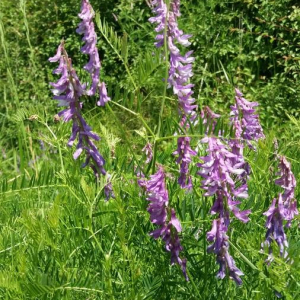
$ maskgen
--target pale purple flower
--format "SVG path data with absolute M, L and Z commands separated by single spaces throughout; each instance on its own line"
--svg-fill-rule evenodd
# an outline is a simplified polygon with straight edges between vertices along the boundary
M 71 147 L 77 138 L 76 150 L 73 155 L 75 160 L 84 152 L 86 156 L 85 162 L 82 167 L 89 165 L 93 170 L 97 178 L 101 172 L 104 176 L 106 174 L 104 167 L 105 161 L 92 140 L 96 141 L 100 140 L 99 136 L 95 133 L 91 131 L 91 127 L 85 121 L 81 114 L 82 103 L 80 103 L 79 99 L 84 93 L 85 86 L 81 84 L 69 58 L 62 42 L 58 48 L 56 55 L 48 60 L 51 62 L 55 62 L 59 61 L 59 67 L 53 72 L 56 74 L 60 74 L 61 78 L 55 83 L 50 83 L 53 87 L 52 91 L 54 95 L 53 99 L 58 100 L 59 102 L 58 106 L 64 106 L 68 107 L 57 114 L 63 118 L 64 122 L 73 121 L 71 136 L 67 144 L 67 145 Z
M 281 256 L 286 255 L 285 251 L 285 247 L 288 247 L 288 244 L 284 230 L 283 224 L 284 216 L 284 210 L 282 196 L 280 193 L 278 199 L 275 198 L 267 212 L 266 211 L 263 215 L 267 216 L 266 227 L 267 228 L 266 239 L 263 245 L 269 246 L 269 256 L 268 261 L 272 261 L 272 250 L 271 246 L 273 238 L 279 246 Z
M 259 122 L 259 117 L 256 113 L 255 107 L 259 106 L 257 102 L 250 102 L 244 98 L 242 92 L 236 88 L 235 91 L 235 104 L 231 108 L 231 122 L 235 130 L 235 135 L 237 139 L 242 139 L 246 140 L 249 147 L 254 148 L 251 142 L 253 141 L 257 142 L 260 139 L 264 139 L 265 137 L 261 126 Z
M 96 105 L 100 106 L 104 106 L 110 99 L 107 95 L 106 87 L 104 82 L 100 82 L 100 72 L 101 64 L 97 47 L 97 36 L 95 30 L 95 26 L 93 20 L 95 14 L 93 9 L 91 5 L 88 0 L 82 0 L 81 8 L 81 12 L 78 16 L 82 20 L 78 27 L 76 31 L 78 34 L 83 35 L 82 41 L 86 44 L 80 49 L 82 53 L 89 55 L 89 61 L 84 67 L 85 70 L 89 72 L 91 76 L 92 82 L 90 89 L 86 93 L 90 96 L 96 95 L 97 89 L 99 90 L 100 98 Z
M 192 184 L 191 177 L 189 174 L 189 165 L 192 161 L 192 157 L 196 155 L 196 151 L 192 150 L 190 146 L 190 142 L 191 138 L 187 137 L 179 137 L 177 140 L 177 150 L 172 154 L 174 155 L 178 155 L 178 157 L 176 161 L 176 163 L 180 165 L 180 176 L 178 180 L 179 185 L 184 189 L 190 189 L 192 188 Z
M 153 151 L 151 143 L 147 142 L 147 143 L 143 149 L 142 150 L 145 154 L 147 159 L 146 160 L 146 164 L 150 163 L 153 157 Z
M 165 243 L 165 249 L 171 253 L 171 265 L 177 263 L 181 268 L 186 280 L 189 280 L 186 271 L 186 259 L 181 259 L 179 255 L 183 249 L 179 241 L 178 233 L 182 231 L 182 228 L 180 223 L 176 216 L 175 210 L 169 207 L 169 199 L 168 192 L 166 188 L 165 178 L 165 174 L 161 166 L 156 174 L 150 176 L 150 180 L 142 180 L 140 185 L 146 190 L 147 200 L 149 203 L 147 210 L 150 215 L 150 221 L 159 227 L 150 233 L 153 238 L 157 239 L 160 237 Z
M 287 256 L 287 252 L 285 251 L 288 246 L 286 235 L 284 229 L 283 222 L 287 220 L 286 227 L 290 227 L 291 223 L 295 216 L 299 214 L 297 208 L 297 202 L 294 197 L 295 190 L 296 186 L 296 180 L 291 170 L 291 166 L 284 156 L 278 156 L 280 161 L 279 164 L 279 172 L 275 174 L 281 177 L 275 180 L 275 184 L 283 188 L 284 192 L 279 194 L 278 200 L 275 198 L 267 212 L 263 214 L 267 216 L 266 229 L 267 227 L 266 239 L 262 246 L 266 245 L 269 249 L 269 254 L 268 261 L 270 262 L 272 259 L 272 249 L 271 244 L 273 239 L 279 246 L 281 256 Z
M 104 195 L 105 193 L 106 201 L 107 201 L 111 198 L 115 198 L 114 192 L 113 190 L 111 181 L 109 181 L 104 187 Z
M 231 210 L 237 218 L 243 222 L 247 222 L 250 211 L 240 212 L 237 206 L 240 202 L 235 200 L 238 198 L 247 198 L 248 196 L 246 183 L 240 186 L 237 186 L 234 180 L 234 175 L 239 175 L 245 172 L 239 165 L 235 165 L 231 162 L 237 156 L 225 148 L 227 147 L 217 138 L 213 137 L 206 137 L 200 142 L 209 144 L 207 149 L 208 155 L 200 158 L 204 162 L 196 164 L 201 168 L 198 174 L 203 178 L 201 187 L 206 191 L 205 196 L 211 196 L 221 191 L 227 202 L 229 210 Z
M 284 208 L 284 218 L 287 222 L 288 220 L 287 227 L 290 227 L 291 223 L 291 222 L 298 213 L 297 206 L 297 202 L 294 197 L 295 193 L 296 184 L 296 180 L 291 170 L 291 165 L 286 159 L 284 156 L 279 156 L 279 171 L 276 175 L 280 176 L 281 177 L 275 180 L 275 184 L 278 185 L 284 189 L 284 191 L 282 195 L 282 199 Z
M 227 268 L 230 276 L 239 286 L 242 282 L 240 278 L 243 274 L 236 266 L 233 259 L 228 252 L 229 246 L 227 233 L 230 222 L 230 211 L 238 219 L 245 223 L 249 221 L 250 210 L 241 211 L 238 207 L 240 203 L 239 198 L 248 198 L 247 186 L 244 182 L 237 184 L 235 180 L 236 176 L 242 175 L 245 171 L 241 166 L 239 162 L 238 156 L 230 151 L 231 149 L 218 138 L 214 137 L 206 137 L 200 142 L 208 144 L 207 150 L 208 155 L 200 158 L 203 162 L 197 165 L 201 168 L 198 174 L 203 178 L 201 187 L 206 191 L 204 196 L 215 196 L 215 201 L 211 209 L 211 214 L 219 216 L 214 220 L 212 229 L 207 235 L 208 241 L 213 242 L 208 248 L 208 252 L 214 252 L 217 257 L 217 262 L 220 266 L 217 277 L 224 278 L 226 273 Z
M 104 106 L 105 104 L 106 103 L 112 99 L 108 96 L 106 86 L 104 82 L 100 82 L 102 83 L 99 83 L 99 95 L 100 93 L 99 101 L 97 103 L 98 106 Z
M 193 74 L 192 69 L 192 63 L 195 59 L 191 57 L 192 51 L 187 52 L 185 55 L 181 55 L 179 48 L 175 45 L 177 43 L 185 47 L 190 45 L 189 39 L 192 35 L 186 35 L 178 27 L 177 19 L 180 15 L 179 9 L 180 1 L 172 1 L 169 10 L 166 4 L 163 0 L 153 0 L 151 3 L 153 7 L 153 11 L 156 16 L 149 19 L 150 23 L 157 23 L 155 30 L 158 33 L 156 37 L 157 42 L 155 43 L 156 47 L 163 47 L 165 38 L 164 39 L 165 26 L 167 26 L 167 34 L 166 38 L 170 55 L 170 65 L 168 82 L 170 87 L 173 87 L 174 94 L 178 96 L 179 106 L 180 112 L 192 119 L 195 119 L 195 110 L 198 106 L 194 104 L 195 100 L 192 96 L 193 92 L 192 90 L 193 86 L 189 81 Z
M 200 115 L 202 120 L 202 124 L 205 125 L 205 129 L 204 131 L 206 135 L 208 134 L 210 129 L 211 129 L 212 133 L 213 131 L 214 133 L 215 127 L 217 124 L 217 119 L 220 118 L 220 115 L 215 113 L 211 110 L 209 106 L 204 106 L 202 110 Z
M 213 243 L 208 247 L 207 251 L 215 253 L 217 262 L 219 265 L 219 270 L 216 278 L 224 279 L 226 275 L 226 269 L 228 269 L 230 278 L 231 278 L 239 285 L 243 284 L 240 276 L 244 276 L 243 272 L 236 267 L 235 262 L 231 255 L 229 253 L 229 237 L 227 236 L 228 226 L 222 217 L 213 221 L 213 225 L 211 231 L 207 232 L 207 240 Z
M 181 123 L 185 123 L 189 119 L 193 122 L 196 117 L 196 112 L 197 106 L 193 97 L 193 91 L 192 89 L 194 85 L 190 83 L 190 79 L 193 75 L 192 68 L 192 64 L 195 59 L 191 56 L 193 52 L 189 50 L 185 55 L 181 55 L 179 48 L 176 44 L 186 47 L 190 45 L 189 39 L 192 35 L 186 35 L 178 27 L 177 19 L 180 15 L 180 0 L 171 0 L 169 9 L 164 0 L 152 0 L 151 4 L 153 8 L 153 12 L 156 16 L 149 19 L 150 22 L 158 24 L 155 30 L 157 33 L 155 47 L 164 47 L 165 40 L 170 53 L 170 64 L 168 82 L 168 87 L 173 87 L 173 93 L 178 96 L 179 112 L 182 118 Z M 189 174 L 189 165 L 191 161 L 191 156 L 195 153 L 190 147 L 190 138 L 179 138 L 177 142 L 177 150 L 173 153 L 179 155 L 177 162 L 180 166 L 180 176 L 178 181 L 181 187 L 190 189 L 192 186 L 191 178 Z M 184 125 L 184 134 L 188 131 L 189 125 Z

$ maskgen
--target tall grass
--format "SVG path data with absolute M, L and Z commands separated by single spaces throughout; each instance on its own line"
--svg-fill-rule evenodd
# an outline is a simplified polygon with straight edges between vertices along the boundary
M 105 182 L 96 183 L 92 171 L 80 168 L 80 162 L 74 162 L 71 150 L 65 146 L 71 127 L 53 118 L 56 110 L 51 102 L 45 77 L 51 77 L 49 69 L 36 53 L 36 47 L 27 10 L 28 1 L 20 0 L 18 10 L 23 19 L 9 20 L 10 15 L 5 11 L 0 12 L 1 72 L 0 95 L 4 98 L 1 102 L 0 179 L 0 299 L 146 299 L 258 299 L 298 299 L 300 293 L 299 282 L 299 231 L 295 223 L 288 232 L 290 260 L 279 257 L 276 246 L 274 253 L 275 259 L 269 267 L 265 262 L 268 254 L 260 249 L 265 233 L 265 217 L 261 215 L 268 207 L 278 191 L 272 183 L 272 174 L 275 168 L 273 141 L 275 137 L 279 140 L 279 151 L 291 161 L 296 178 L 300 183 L 299 120 L 294 116 L 284 125 L 266 130 L 266 140 L 260 143 L 257 150 L 246 156 L 253 170 L 249 184 L 249 199 L 243 204 L 245 209 L 252 208 L 251 221 L 247 224 L 233 221 L 230 237 L 232 253 L 238 266 L 245 274 L 243 287 L 237 288 L 229 278 L 221 281 L 214 278 L 218 268 L 214 256 L 207 253 L 206 233 L 210 230 L 212 218 L 209 211 L 213 200 L 203 196 L 196 167 L 192 171 L 192 179 L 195 187 L 192 193 L 186 193 L 179 188 L 176 182 L 178 172 L 172 153 L 176 147 L 174 129 L 177 123 L 176 100 L 166 91 L 164 109 L 161 115 L 161 137 L 156 137 L 157 147 L 156 161 L 167 166 L 170 201 L 175 208 L 183 226 L 181 238 L 185 256 L 188 260 L 188 274 L 191 282 L 185 281 L 178 266 L 169 266 L 170 258 L 161 241 L 155 241 L 148 235 L 153 228 L 146 210 L 147 202 L 136 182 L 136 167 L 143 167 L 142 148 L 148 140 L 155 139 L 162 100 L 161 91 L 165 65 L 159 53 L 152 49 L 152 41 L 149 35 L 150 26 L 146 23 L 135 32 L 136 16 L 130 15 L 134 22 L 125 24 L 125 33 L 120 34 L 113 29 L 116 24 L 106 22 L 100 14 L 97 20 L 102 49 L 114 52 L 117 57 L 113 62 L 104 63 L 105 78 L 109 72 L 105 67 L 112 63 L 121 71 L 122 82 L 117 88 L 114 79 L 110 83 L 111 104 L 101 111 L 92 107 L 88 101 L 83 111 L 85 119 L 102 138 L 98 146 L 106 159 L 116 198 L 106 202 L 103 189 Z M 212 103 L 217 112 L 225 112 L 233 100 L 232 91 L 237 78 L 217 54 L 200 66 L 202 72 L 196 73 L 198 105 Z M 17 38 L 15 42 L 7 38 L 7 31 L 11 32 L 8 21 L 13 22 L 26 42 L 26 47 Z M 204 133 L 200 124 L 192 134 L 194 147 Z M 150 40 L 149 45 L 139 48 L 136 35 Z M 22 79 L 28 79 L 25 91 L 19 86 Z M 19 48 L 23 47 L 17 63 L 15 54 Z M 199 8 L 185 3 L 187 11 Z M 130 54 L 130 50 L 140 52 L 134 59 Z M 41 70 L 42 77 L 37 79 L 36 70 Z M 146 175 L 151 173 L 151 168 L 145 168 Z M 60 37 L 58 33 L 55 39 L 59 42 Z M 297 188 L 296 198 L 300 195 Z

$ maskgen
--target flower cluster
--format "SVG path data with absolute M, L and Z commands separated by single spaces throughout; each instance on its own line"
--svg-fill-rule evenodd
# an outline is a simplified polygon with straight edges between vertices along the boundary
M 165 174 L 163 169 L 160 165 L 158 172 L 150 177 L 150 180 L 140 180 L 139 183 L 146 191 L 147 196 L 147 200 L 149 203 L 147 211 L 149 212 L 151 222 L 159 227 L 150 233 L 153 238 L 158 239 L 160 236 L 165 243 L 165 249 L 171 253 L 171 264 L 177 263 L 181 268 L 186 280 L 188 280 L 188 277 L 186 273 L 186 259 L 181 259 L 179 255 L 183 249 L 180 243 L 178 233 L 182 231 L 182 228 L 180 223 L 176 216 L 175 210 L 169 207 L 169 199 L 168 192 L 166 188 L 165 179 Z
M 245 171 L 242 175 L 238 176 L 237 180 L 239 180 L 243 183 L 246 183 L 251 171 L 250 165 L 245 161 L 244 157 L 244 153 L 245 141 L 250 149 L 255 149 L 252 143 L 264 138 L 263 130 L 259 122 L 259 117 L 256 113 L 254 108 L 258 106 L 258 102 L 250 102 L 244 98 L 242 92 L 236 88 L 235 91 L 235 104 L 231 106 L 231 123 L 235 131 L 235 138 L 229 140 L 229 144 L 231 148 L 231 150 L 236 156 L 235 164 L 239 164 Z
M 96 94 L 97 89 L 99 89 L 100 98 L 96 105 L 100 106 L 104 106 L 110 99 L 107 94 L 106 86 L 104 82 L 100 82 L 100 71 L 101 65 L 98 50 L 96 45 L 97 43 L 97 36 L 95 32 L 94 23 L 93 24 L 94 13 L 93 9 L 88 0 L 82 0 L 81 11 L 78 17 L 83 20 L 79 25 L 76 31 L 78 34 L 83 35 L 82 41 L 86 44 L 81 48 L 81 52 L 85 54 L 89 55 L 89 62 L 83 68 L 90 73 L 92 80 L 92 84 L 90 88 L 86 93 L 91 96 Z
M 226 269 L 228 269 L 230 278 L 231 278 L 239 285 L 243 284 L 240 276 L 244 275 L 242 271 L 241 271 L 236 267 L 235 262 L 231 255 L 229 253 L 229 244 L 228 240 L 229 238 L 226 234 L 228 230 L 228 226 L 225 219 L 220 217 L 220 218 L 213 221 L 213 225 L 211 230 L 207 234 L 207 240 L 213 243 L 207 248 L 208 252 L 213 252 L 217 257 L 217 262 L 220 267 L 216 278 L 224 279 L 226 275 Z
M 195 59 L 191 56 L 193 51 L 188 51 L 185 55 L 181 55 L 180 50 L 176 45 L 176 43 L 185 47 L 190 45 L 189 39 L 191 35 L 184 34 L 178 27 L 177 19 L 180 15 L 180 0 L 174 0 L 170 2 L 170 7 L 162 0 L 154 0 L 150 3 L 154 6 L 153 11 L 156 16 L 149 19 L 150 23 L 157 23 L 156 32 L 158 32 L 156 38 L 157 42 L 155 43 L 156 47 L 160 47 L 164 46 L 166 41 L 170 54 L 170 63 L 168 85 L 173 88 L 173 92 L 178 98 L 180 115 L 182 115 L 181 124 L 186 123 L 188 117 L 192 122 L 196 117 L 196 111 L 195 99 L 192 97 L 193 93 L 192 89 L 194 85 L 189 83 L 190 79 L 193 75 L 192 68 L 192 63 Z M 195 155 L 193 150 L 190 147 L 190 138 L 178 138 L 177 143 L 177 150 L 173 153 L 179 155 L 176 162 L 180 165 L 180 175 L 178 182 L 182 188 L 190 189 L 192 185 L 191 179 L 189 175 L 189 165 L 191 161 L 191 156 Z M 186 124 L 183 129 L 184 135 L 190 127 Z
M 163 0 L 153 0 L 152 4 L 154 7 L 153 12 L 157 15 L 148 20 L 152 23 L 157 23 L 156 31 L 158 34 L 156 37 L 157 42 L 155 43 L 156 47 L 162 47 L 166 39 L 168 48 L 170 52 L 170 65 L 168 82 L 170 87 L 173 87 L 174 94 L 178 96 L 180 112 L 192 118 L 195 117 L 195 110 L 198 106 L 194 104 L 195 100 L 192 96 L 193 92 L 192 89 L 194 84 L 189 84 L 189 80 L 193 76 L 192 67 L 192 63 L 195 59 L 191 56 L 193 51 L 188 51 L 185 55 L 181 55 L 179 48 L 175 45 L 177 43 L 185 47 L 190 45 L 189 39 L 191 35 L 184 34 L 178 27 L 177 19 L 180 15 L 180 1 L 172 0 L 169 8 Z
M 206 135 L 210 132 L 208 131 L 214 132 L 215 128 L 217 124 L 217 119 L 220 118 L 220 115 L 213 112 L 209 107 L 210 106 L 204 106 L 201 112 L 200 116 L 202 120 L 202 124 L 205 126 L 205 130 L 204 131 Z
M 150 163 L 153 157 L 153 151 L 151 143 L 147 142 L 147 144 L 145 146 L 142 150 L 145 154 L 146 156 L 146 162 L 145 162 L 146 164 Z
M 242 139 L 246 140 L 249 147 L 253 149 L 252 141 L 256 142 L 260 139 L 265 137 L 261 126 L 259 122 L 259 116 L 255 112 L 255 107 L 259 106 L 257 102 L 250 102 L 244 98 L 242 92 L 236 88 L 235 91 L 235 105 L 231 106 L 231 117 L 232 115 L 231 121 L 235 130 L 236 139 Z
M 198 174 L 203 178 L 201 187 L 206 191 L 204 195 L 209 196 L 215 195 L 215 201 L 211 210 L 211 214 L 217 214 L 218 218 L 214 220 L 212 230 L 207 235 L 208 241 L 213 242 L 208 248 L 208 252 L 214 252 L 217 257 L 217 262 L 220 266 L 217 277 L 221 278 L 225 278 L 225 269 L 228 268 L 230 277 L 234 279 L 237 284 L 242 284 L 240 277 L 243 273 L 237 268 L 233 259 L 229 253 L 229 246 L 227 233 L 230 222 L 230 212 L 232 212 L 236 218 L 245 223 L 249 221 L 250 210 L 242 211 L 237 207 L 240 203 L 239 198 L 247 198 L 247 183 L 237 185 L 234 179 L 236 175 L 240 175 L 246 171 L 241 169 L 239 164 L 234 164 L 237 160 L 237 156 L 227 149 L 227 145 L 224 145 L 221 140 L 215 137 L 206 137 L 200 142 L 208 144 L 207 150 L 208 155 L 200 158 L 204 162 L 197 165 L 201 168 Z
M 268 261 L 272 261 L 272 250 L 271 245 L 273 238 L 279 246 L 281 256 L 286 256 L 285 248 L 287 248 L 288 244 L 284 230 L 283 221 L 287 221 L 286 227 L 290 227 L 292 221 L 297 214 L 298 216 L 297 204 L 294 195 L 296 184 L 296 180 L 291 170 L 291 166 L 284 156 L 280 156 L 279 159 L 279 171 L 276 175 L 281 176 L 275 180 L 275 184 L 283 188 L 284 192 L 279 194 L 278 199 L 273 199 L 272 203 L 269 209 L 264 214 L 267 218 L 266 225 L 267 231 L 266 235 L 266 239 L 262 246 L 265 245 L 269 248 L 269 254 Z
M 192 187 L 192 182 L 191 177 L 189 174 L 189 164 L 190 164 L 192 160 L 192 156 L 194 156 L 197 154 L 196 151 L 192 150 L 190 146 L 190 142 L 191 138 L 189 137 L 179 137 L 177 140 L 177 150 L 172 154 L 174 155 L 178 155 L 178 157 L 176 161 L 180 166 L 180 175 L 178 179 L 178 182 L 182 189 L 191 189 Z
M 58 48 L 56 55 L 48 60 L 51 62 L 59 62 L 59 67 L 52 73 L 57 74 L 61 74 L 61 78 L 55 83 L 50 83 L 53 87 L 52 91 L 54 95 L 54 99 L 59 101 L 58 106 L 67 106 L 67 109 L 62 110 L 58 115 L 66 122 L 71 121 L 73 122 L 72 133 L 67 145 L 71 147 L 76 139 L 76 137 L 78 141 L 75 152 L 73 156 L 75 161 L 83 151 L 86 155 L 86 159 L 83 167 L 89 165 L 93 170 L 97 178 L 101 172 L 104 176 L 106 174 L 104 167 L 105 161 L 92 140 L 96 141 L 100 140 L 99 136 L 95 133 L 91 131 L 91 127 L 85 121 L 81 114 L 82 103 L 80 103 L 79 98 L 85 93 L 84 86 L 81 84 L 75 71 L 64 47 L 63 41 Z

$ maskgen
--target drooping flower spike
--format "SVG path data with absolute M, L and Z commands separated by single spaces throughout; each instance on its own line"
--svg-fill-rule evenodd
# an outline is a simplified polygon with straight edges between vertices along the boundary
M 282 194 L 282 199 L 284 207 L 284 218 L 287 222 L 286 226 L 289 227 L 291 226 L 291 222 L 295 216 L 299 214 L 297 208 L 297 201 L 295 200 L 295 196 L 296 180 L 294 175 L 291 170 L 291 165 L 284 156 L 279 156 L 279 171 L 276 175 L 281 177 L 275 180 L 275 184 L 281 187 L 284 191 Z
M 163 0 L 153 0 L 151 3 L 153 7 L 153 12 L 156 16 L 149 19 L 150 23 L 157 23 L 155 30 L 158 33 L 156 37 L 157 42 L 155 43 L 156 47 L 163 47 L 166 39 L 170 55 L 170 65 L 168 82 L 170 87 L 172 87 L 174 94 L 178 96 L 180 114 L 186 115 L 192 119 L 196 118 L 195 111 L 198 105 L 194 105 L 196 99 L 192 98 L 193 90 L 192 92 L 193 85 L 188 82 L 193 75 L 192 68 L 192 62 L 194 62 L 194 58 L 192 56 L 192 51 L 187 52 L 185 55 L 181 55 L 179 48 L 175 45 L 177 43 L 185 47 L 190 45 L 189 39 L 192 35 L 186 35 L 178 27 L 177 19 L 180 15 L 180 1 L 172 0 L 169 8 Z M 167 35 L 165 38 L 165 30 Z
M 145 154 L 146 155 L 146 159 L 145 163 L 147 164 L 150 163 L 153 157 L 153 151 L 152 146 L 150 142 L 147 142 L 147 143 L 143 149 L 142 150 Z
M 262 128 L 259 122 L 259 117 L 254 108 L 258 106 L 258 102 L 250 102 L 243 97 L 243 93 L 238 89 L 236 87 L 235 92 L 235 104 L 231 108 L 231 117 L 232 115 L 231 121 L 235 130 L 236 139 L 244 139 L 247 143 L 250 148 L 254 148 L 251 142 L 256 142 L 260 139 L 265 138 Z
M 254 142 L 258 142 L 258 140 L 265 138 L 262 127 L 259 122 L 259 117 L 254 108 L 258 106 L 258 102 L 250 102 L 244 98 L 242 92 L 236 88 L 235 91 L 235 104 L 231 106 L 231 117 L 230 121 L 235 133 L 235 137 L 229 140 L 229 145 L 231 148 L 231 150 L 236 156 L 234 164 L 239 164 L 241 168 L 246 171 L 242 174 L 237 176 L 236 180 L 240 180 L 244 185 L 247 181 L 251 172 L 251 168 L 249 164 L 245 161 L 244 156 L 244 149 L 246 145 L 251 149 L 255 150 Z
M 227 234 L 228 229 L 227 220 L 224 220 L 224 218 L 214 219 L 212 229 L 207 234 L 207 240 L 212 243 L 207 249 L 209 253 L 213 252 L 217 256 L 216 260 L 219 265 L 219 270 L 216 278 L 224 279 L 226 275 L 226 268 L 229 273 L 229 277 L 235 281 L 237 285 L 241 285 L 242 281 L 240 277 L 244 275 L 243 272 L 236 267 L 235 262 L 229 252 L 229 241 L 228 243 L 229 238 Z
M 189 166 L 192 160 L 192 157 L 196 155 L 197 154 L 190 146 L 190 142 L 191 138 L 189 137 L 179 137 L 177 140 L 177 150 L 172 154 L 174 155 L 178 155 L 178 157 L 176 161 L 176 163 L 180 165 L 180 175 L 178 179 L 178 184 L 179 184 L 181 188 L 190 190 L 192 187 L 192 182 L 191 177 L 189 173 Z
M 149 212 L 151 222 L 159 227 L 149 234 L 155 239 L 161 237 L 165 244 L 165 249 L 171 253 L 171 265 L 177 263 L 181 268 L 186 280 L 189 280 L 186 271 L 186 259 L 181 259 L 179 255 L 183 249 L 180 243 L 178 233 L 182 231 L 182 228 L 180 223 L 176 216 L 175 210 L 169 206 L 169 199 L 168 192 L 166 188 L 164 169 L 160 165 L 158 172 L 153 175 L 151 175 L 149 180 L 143 179 L 139 180 L 139 184 L 146 192 L 147 198 L 146 198 L 149 203 L 147 211 Z
M 54 95 L 53 99 L 58 100 L 59 102 L 58 106 L 64 106 L 68 107 L 57 114 L 63 118 L 64 122 L 72 121 L 72 133 L 67 145 L 71 147 L 77 138 L 76 150 L 73 156 L 75 160 L 84 152 L 86 156 L 85 162 L 82 167 L 89 165 L 93 170 L 97 178 L 101 174 L 105 175 L 106 173 L 104 167 L 105 161 L 93 141 L 99 141 L 100 137 L 96 133 L 92 132 L 91 127 L 86 122 L 82 116 L 81 111 L 82 107 L 82 103 L 79 101 L 81 96 L 85 93 L 85 86 L 81 84 L 79 79 L 68 55 L 64 47 L 63 41 L 58 48 L 56 55 L 48 60 L 51 62 L 59 62 L 58 68 L 54 70 L 53 74 L 60 74 L 61 78 L 55 83 L 50 83 L 53 87 L 52 91 Z
M 215 113 L 211 110 L 209 106 L 204 106 L 200 114 L 202 121 L 202 123 L 205 127 L 205 132 L 206 136 L 209 132 L 209 131 L 214 132 L 215 128 L 217 124 L 217 118 L 218 120 L 221 116 L 220 115 Z
M 211 209 L 211 214 L 218 216 L 213 222 L 212 230 L 206 234 L 208 241 L 213 243 L 208 248 L 208 252 L 214 252 L 217 257 L 217 262 L 220 268 L 216 277 L 223 279 L 226 273 L 227 268 L 230 276 L 239 286 L 242 282 L 240 278 L 243 274 L 236 266 L 234 260 L 229 253 L 229 238 L 227 234 L 231 220 L 230 217 L 230 211 L 238 219 L 245 223 L 249 221 L 250 210 L 242 211 L 237 207 L 240 203 L 239 198 L 247 198 L 247 183 L 242 183 L 238 187 L 234 179 L 236 175 L 240 175 L 245 172 L 239 165 L 234 163 L 237 161 L 237 156 L 227 149 L 227 145 L 223 144 L 219 138 L 213 137 L 206 137 L 200 142 L 208 144 L 207 152 L 207 156 L 201 157 L 202 162 L 197 165 L 201 168 L 198 174 L 203 178 L 201 187 L 206 191 L 204 196 L 215 196 L 215 201 Z
M 100 81 L 100 72 L 101 64 L 97 47 L 97 37 L 93 20 L 95 14 L 93 9 L 91 5 L 88 0 L 82 0 L 81 8 L 81 12 L 78 16 L 82 21 L 79 25 L 76 31 L 78 34 L 83 35 L 82 41 L 86 44 L 80 49 L 82 53 L 89 55 L 89 62 L 83 68 L 90 73 L 92 81 L 91 88 L 86 91 L 87 95 L 92 96 L 96 94 L 97 90 L 99 90 L 99 99 L 97 102 L 97 106 L 104 106 L 110 99 L 107 94 L 106 86 L 105 83 Z
M 180 0 L 172 0 L 169 7 L 163 0 L 153 0 L 151 3 L 153 7 L 153 12 L 156 16 L 149 19 L 150 22 L 158 24 L 155 30 L 157 33 L 155 47 L 163 47 L 166 41 L 170 54 L 170 62 L 168 82 L 168 86 L 173 88 L 173 92 L 178 98 L 179 113 L 181 117 L 180 126 L 181 124 L 183 130 L 182 134 L 186 134 L 189 128 L 187 120 L 195 121 L 196 113 L 197 106 L 193 97 L 193 85 L 189 82 L 191 77 L 193 76 L 192 67 L 192 63 L 195 59 L 191 56 L 193 51 L 188 51 L 185 55 L 181 55 L 179 48 L 176 44 L 186 47 L 190 45 L 189 39 L 192 35 L 186 35 L 178 27 L 177 19 L 180 15 Z M 178 182 L 182 189 L 191 189 L 192 183 L 189 173 L 189 166 L 191 162 L 191 157 L 195 155 L 195 151 L 192 150 L 190 146 L 190 138 L 186 137 L 187 138 L 178 138 L 177 143 L 177 149 L 174 153 L 174 155 L 178 155 L 176 162 L 180 167 L 180 174 Z
M 275 180 L 275 184 L 283 188 L 284 192 L 279 194 L 278 199 L 273 199 L 272 203 L 269 209 L 263 214 L 267 217 L 266 226 L 267 230 L 265 242 L 261 245 L 269 247 L 269 254 L 267 262 L 271 262 L 273 260 L 272 247 L 272 241 L 274 240 L 279 247 L 281 256 L 286 257 L 287 253 L 288 244 L 286 236 L 284 229 L 284 221 L 286 221 L 286 227 L 289 228 L 294 217 L 299 214 L 297 207 L 297 202 L 294 197 L 296 185 L 296 180 L 291 170 L 291 166 L 284 156 L 278 156 L 279 162 L 279 172 L 275 174 L 281 177 Z

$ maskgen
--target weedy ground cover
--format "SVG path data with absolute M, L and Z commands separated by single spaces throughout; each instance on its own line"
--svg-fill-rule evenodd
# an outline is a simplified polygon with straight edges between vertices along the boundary
M 6 299 L 297 299 L 299 295 L 299 238 L 297 202 L 300 166 L 298 104 L 299 8 L 291 1 L 279 1 L 271 7 L 266 3 L 237 1 L 233 2 L 163 1 L 43 1 L 43 6 L 35 1 L 4 1 L 0 3 L 1 78 L 0 85 L 1 104 L 0 217 L 0 297 Z

